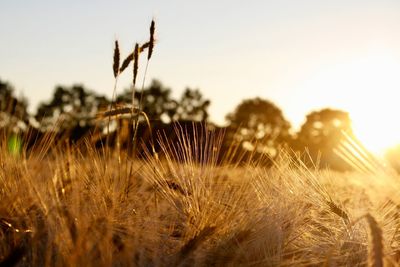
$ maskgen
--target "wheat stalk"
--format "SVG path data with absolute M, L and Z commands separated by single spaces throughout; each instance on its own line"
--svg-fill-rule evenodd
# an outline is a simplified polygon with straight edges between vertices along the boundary
M 139 110 L 143 111 L 143 96 L 145 81 L 148 67 L 151 56 L 153 51 L 154 45 L 154 41 L 155 25 L 154 18 L 151 23 L 150 30 L 150 39 L 148 43 L 148 52 L 148 56 L 144 73 L 144 79 L 143 77 L 142 87 L 139 104 Z M 134 146 L 137 135 L 137 133 L 139 122 L 139 120 L 137 120 L 134 126 L 135 127 L 134 132 L 133 141 L 134 139 Z M 147 116 L 144 118 L 149 121 Z M 145 47 L 147 43 L 146 44 L 142 46 Z M 132 90 L 134 90 L 134 85 Z M 136 53 L 137 55 L 140 53 Z M 134 79 L 135 81 L 135 76 Z
M 119 47 L 118 40 L 115 40 L 114 54 L 113 57 L 113 69 L 114 79 L 115 77 L 113 92 L 109 110 L 112 110 L 115 97 L 118 80 L 119 73 L 120 57 L 120 52 Z M 109 139 L 109 135 L 110 117 L 109 117 L 107 125 L 107 139 L 106 143 L 108 144 Z
M 384 266 L 383 259 L 384 255 L 383 250 L 383 243 L 382 230 L 375 219 L 372 215 L 368 213 L 365 217 L 369 225 L 371 233 L 371 248 L 369 256 L 369 265 L 375 267 L 380 267 Z

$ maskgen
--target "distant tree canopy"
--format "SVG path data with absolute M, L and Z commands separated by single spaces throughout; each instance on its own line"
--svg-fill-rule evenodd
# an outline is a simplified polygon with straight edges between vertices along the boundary
M 194 90 L 187 88 L 182 95 L 179 101 L 174 120 L 184 120 L 203 121 L 207 120 L 209 115 L 207 110 L 210 104 L 209 100 L 204 99 L 200 91 L 196 89 Z
M 281 111 L 273 102 L 259 98 L 245 99 L 238 105 L 234 111 L 226 116 L 229 126 L 225 129 L 226 133 L 223 149 L 230 149 L 225 144 L 235 143 L 246 153 L 256 152 L 260 155 L 268 154 L 271 158 L 276 155 L 281 144 L 288 144 L 295 150 L 304 152 L 306 148 L 313 160 L 325 166 L 332 166 L 339 169 L 343 169 L 343 162 L 333 151 L 340 143 L 343 137 L 343 131 L 354 137 L 351 127 L 351 122 L 348 113 L 340 110 L 326 109 L 312 112 L 306 116 L 306 120 L 297 134 L 293 137 L 288 130 L 292 127 Z M 96 126 L 103 131 L 105 123 L 97 124 L 95 119 L 98 112 L 107 110 L 110 106 L 110 102 L 107 98 L 87 89 L 81 85 L 57 86 L 50 101 L 40 104 L 34 117 L 39 124 L 41 130 L 73 130 L 64 132 L 78 139 Z M 136 90 L 134 104 L 142 109 L 150 119 L 154 130 L 168 128 L 168 124 L 174 121 L 206 121 L 208 117 L 209 100 L 203 97 L 200 91 L 187 88 L 177 100 L 171 96 L 171 89 L 154 79 L 150 85 L 142 90 Z M 27 110 L 27 103 L 25 99 L 15 97 L 13 87 L 9 84 L 0 80 L 0 128 L 16 131 L 23 129 L 30 125 L 30 117 Z M 116 96 L 116 104 L 128 106 L 132 103 L 132 89 L 127 89 Z M 132 122 L 120 119 L 117 129 L 125 127 L 126 139 L 131 139 Z
M 163 85 L 160 81 L 153 80 L 150 86 L 142 91 L 140 90 L 136 90 L 135 95 L 135 99 L 134 103 L 136 107 L 141 106 L 148 117 L 152 120 L 159 120 L 167 122 L 169 120 L 174 116 L 178 104 L 171 96 L 171 90 Z M 119 104 L 132 104 L 132 90 L 129 88 L 122 93 L 117 95 L 116 102 Z M 142 103 L 139 101 L 142 100 Z
M 306 116 L 306 121 L 302 126 L 297 136 L 296 146 L 300 146 L 300 148 L 308 148 L 311 158 L 317 161 L 319 153 L 321 154 L 321 164 L 334 164 L 336 168 L 341 168 L 343 163 L 334 153 L 334 148 L 338 146 L 341 140 L 343 140 L 343 135 L 342 131 L 344 131 L 350 135 L 352 135 L 351 121 L 348 113 L 340 110 L 326 109 L 312 112 Z
M 29 123 L 29 115 L 27 109 L 27 103 L 26 99 L 22 98 L 18 98 L 14 96 L 14 88 L 8 83 L 0 80 L 0 128 L 9 127 L 15 131 L 20 130 L 26 127 Z
M 52 98 L 49 102 L 40 104 L 35 117 L 43 129 L 53 129 L 56 125 L 62 129 L 88 126 L 91 124 L 91 120 L 96 114 L 99 109 L 107 107 L 109 102 L 104 96 L 100 96 L 80 85 L 74 85 L 70 87 L 58 86 L 55 90 Z
M 207 111 L 210 101 L 203 98 L 203 96 L 199 90 L 194 90 L 187 88 L 179 100 L 176 100 L 171 97 L 171 89 L 167 88 L 160 82 L 156 80 L 153 80 L 149 87 L 145 88 L 142 93 L 141 91 L 136 91 L 134 104 L 138 107 L 141 99 L 142 99 L 141 107 L 148 117 L 152 120 L 158 120 L 167 123 L 176 120 L 186 120 L 203 121 L 208 118 L 208 111 Z M 127 89 L 122 94 L 117 95 L 117 103 L 124 104 L 122 103 L 130 104 L 132 101 L 132 94 L 131 89 Z
M 278 145 L 287 141 L 289 136 L 290 123 L 285 119 L 281 110 L 270 101 L 258 98 L 244 100 L 237 106 L 234 112 L 227 115 L 227 119 L 230 125 L 230 129 L 234 131 L 239 130 L 234 134 L 233 139 L 242 143 L 243 147 L 249 150 L 257 149 L 260 152 L 267 153 L 273 156 L 276 154 Z

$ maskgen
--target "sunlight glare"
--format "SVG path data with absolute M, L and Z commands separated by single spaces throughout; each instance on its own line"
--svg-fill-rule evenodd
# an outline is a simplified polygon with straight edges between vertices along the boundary
M 365 57 L 324 68 L 315 76 L 311 80 L 307 82 L 307 86 L 312 88 L 321 98 L 322 102 L 329 103 L 334 108 L 338 108 L 349 112 L 352 122 L 354 133 L 365 146 L 371 151 L 382 155 L 386 149 L 400 143 L 400 124 L 398 118 L 400 114 L 400 62 L 392 55 L 383 51 L 375 51 Z

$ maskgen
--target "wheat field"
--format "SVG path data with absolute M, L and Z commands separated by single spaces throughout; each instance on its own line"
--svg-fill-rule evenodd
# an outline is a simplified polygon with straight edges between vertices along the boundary
M 196 140 L 186 138 L 184 130 L 177 128 L 180 141 L 172 145 L 160 139 L 162 150 L 156 157 L 149 151 L 146 160 L 140 161 L 116 152 L 102 153 L 87 144 L 84 151 L 68 145 L 50 148 L 33 153 L 10 154 L 4 146 L 1 150 L 0 189 L 1 200 L 0 209 L 0 258 L 3 265 L 30 266 L 322 266 L 384 266 L 395 266 L 399 258 L 399 191 L 400 181 L 398 175 L 390 171 L 336 173 L 329 170 L 309 170 L 300 160 L 296 160 L 287 153 L 282 153 L 270 169 L 258 165 L 256 161 L 243 164 L 216 164 L 221 137 L 205 127 Z
M 7 139 L 3 136 L 0 149 L 0 266 L 385 266 L 397 266 L 400 258 L 400 179 L 396 172 L 383 164 L 370 161 L 358 153 L 342 152 L 342 156 L 356 167 L 354 171 L 341 172 L 309 166 L 303 157 L 282 149 L 269 167 L 264 165 L 261 158 L 239 162 L 231 160 L 236 152 L 235 146 L 221 154 L 223 135 L 204 124 L 202 128 L 189 129 L 179 126 L 175 128 L 178 139 L 174 143 L 161 135 L 151 145 L 144 158 L 132 157 L 117 147 L 98 149 L 88 139 L 78 145 L 65 142 L 54 142 L 56 136 L 49 132 L 32 147 L 12 154 Z M 115 43 L 113 71 L 115 77 L 114 96 L 119 76 L 133 60 L 132 93 L 134 97 L 138 66 L 139 54 L 147 49 L 147 65 L 151 57 L 155 41 L 153 20 L 151 25 L 149 42 L 142 45 L 136 44 L 134 50 L 120 65 L 119 42 Z M 139 122 L 136 115 L 141 115 L 151 131 L 151 124 L 140 106 L 116 107 L 111 103 L 110 110 L 97 114 L 107 122 L 107 133 L 112 116 L 130 114 L 136 128 Z M 154 143 L 159 145 L 160 151 L 155 151 Z M 136 130 L 132 139 L 137 141 Z

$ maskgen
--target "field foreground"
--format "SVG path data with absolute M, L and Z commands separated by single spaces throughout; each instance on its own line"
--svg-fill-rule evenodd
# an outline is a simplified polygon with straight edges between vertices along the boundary
M 31 266 L 321 266 L 396 266 L 400 258 L 400 178 L 393 171 L 384 169 L 366 172 L 337 173 L 327 170 L 309 169 L 299 160 L 282 153 L 270 168 L 261 167 L 255 163 L 218 165 L 217 160 L 219 138 L 205 131 L 198 140 L 186 140 L 183 134 L 177 144 L 164 143 L 158 157 L 149 152 L 147 160 L 139 161 L 115 152 L 102 153 L 90 148 L 83 151 L 69 146 L 30 154 L 22 153 L 13 155 L 4 147 L 0 153 L 0 261 L 2 265 Z

